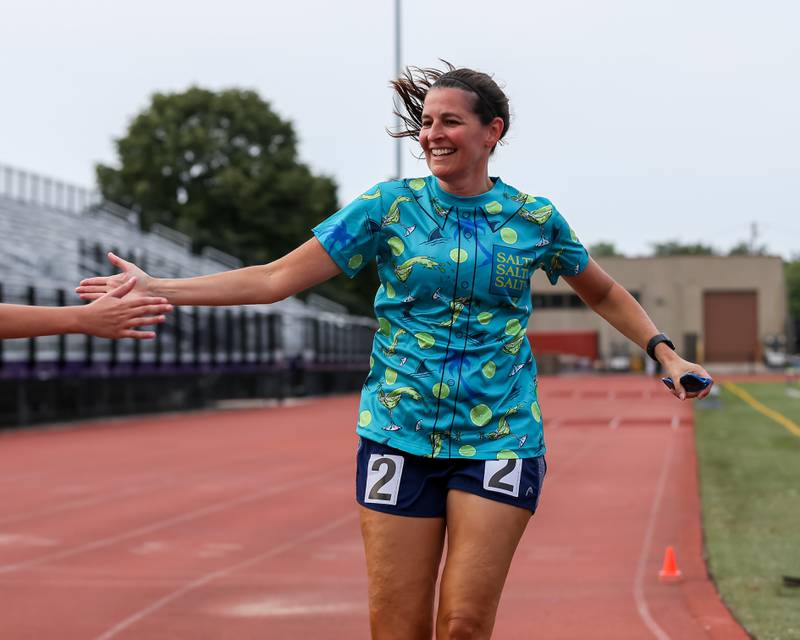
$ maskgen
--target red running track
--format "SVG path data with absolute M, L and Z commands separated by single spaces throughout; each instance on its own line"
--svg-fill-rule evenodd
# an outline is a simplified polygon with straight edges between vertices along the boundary
M 20 639 L 284 639 L 309 638 L 356 639 L 368 637 L 365 573 L 353 493 L 356 398 L 349 395 L 260 410 L 203 413 L 99 423 L 61 429 L 11 432 L 0 436 L 0 638 Z M 544 379 L 541 386 L 547 433 L 549 470 L 541 505 L 521 544 L 504 593 L 494 637 L 505 639 L 747 639 L 718 598 L 704 567 L 690 406 L 673 399 L 655 380 L 630 377 Z M 674 545 L 684 578 L 676 584 L 660 584 L 657 577 L 665 546 Z

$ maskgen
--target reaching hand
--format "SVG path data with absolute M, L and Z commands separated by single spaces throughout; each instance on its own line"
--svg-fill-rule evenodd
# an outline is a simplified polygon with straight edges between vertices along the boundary
M 133 329 L 141 326 L 159 324 L 165 321 L 164 314 L 171 311 L 172 307 L 165 298 L 143 296 L 127 295 L 139 285 L 137 277 L 131 276 L 120 286 L 105 294 L 89 294 L 98 298 L 89 305 L 80 308 L 80 331 L 103 338 L 126 338 L 147 339 L 155 337 L 155 331 L 143 331 Z
M 133 295 L 137 297 L 149 295 L 149 286 L 152 278 L 136 265 L 109 252 L 107 259 L 122 272 L 111 276 L 102 276 L 83 279 L 76 290 L 80 298 L 86 300 L 96 300 L 127 282 L 132 278 L 136 278 L 136 284 L 133 290 Z
M 672 378 L 675 388 L 670 392 L 677 397 L 682 400 L 690 398 L 696 398 L 701 399 L 705 397 L 710 393 L 713 386 L 713 382 L 707 387 L 698 392 L 689 392 L 684 389 L 680 382 L 680 378 L 687 373 L 694 373 L 702 377 L 711 377 L 709 373 L 701 366 L 678 357 L 672 359 L 664 365 L 664 375 Z

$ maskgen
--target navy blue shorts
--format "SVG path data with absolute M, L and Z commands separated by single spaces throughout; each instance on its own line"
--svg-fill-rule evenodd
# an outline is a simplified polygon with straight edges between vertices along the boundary
M 430 458 L 415 455 L 360 437 L 357 455 L 356 500 L 364 507 L 389 514 L 418 517 L 445 517 L 447 494 L 452 488 L 535 512 L 538 502 L 547 465 L 543 456 L 533 458 L 504 460 L 475 460 Z

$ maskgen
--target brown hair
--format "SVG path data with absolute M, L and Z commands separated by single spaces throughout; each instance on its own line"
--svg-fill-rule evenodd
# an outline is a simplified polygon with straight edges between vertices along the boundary
M 433 68 L 407 67 L 400 77 L 390 83 L 401 103 L 404 112 L 398 109 L 393 112 L 402 120 L 401 130 L 388 132 L 394 138 L 410 137 L 418 142 L 422 121 L 423 102 L 429 90 L 437 88 L 456 88 L 471 92 L 477 97 L 472 109 L 483 125 L 487 125 L 496 117 L 503 119 L 504 127 L 500 140 L 505 136 L 510 126 L 509 100 L 494 80 L 487 74 L 467 68 L 457 68 L 449 62 L 441 60 L 447 67 L 446 71 Z

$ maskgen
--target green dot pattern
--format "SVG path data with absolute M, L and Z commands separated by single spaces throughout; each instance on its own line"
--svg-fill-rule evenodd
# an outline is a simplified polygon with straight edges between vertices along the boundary
M 405 246 L 401 238 L 394 236 L 387 241 L 388 246 L 389 245 L 394 256 L 400 256 L 403 252 L 405 250 Z
M 425 332 L 421 332 L 415 334 L 418 344 L 421 349 L 428 349 L 432 347 L 435 343 L 435 338 L 430 334 Z
M 479 427 L 485 426 L 492 418 L 492 411 L 486 404 L 478 404 L 470 410 L 470 418 L 475 425 Z
M 470 445 L 464 445 L 459 448 L 459 454 L 463 457 L 473 457 L 477 452 L 474 446 Z
M 449 396 L 450 392 L 450 389 L 448 385 L 443 383 L 438 383 L 433 386 L 432 391 L 434 396 L 440 399 L 443 399 Z
M 518 235 L 516 231 L 511 228 L 507 227 L 502 229 L 500 234 L 503 241 L 507 244 L 515 244 L 518 239 Z
M 506 323 L 505 334 L 515 336 L 521 331 L 521 326 L 519 320 L 515 318 L 513 318 Z

